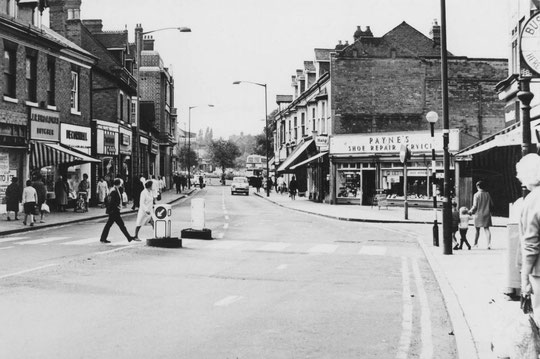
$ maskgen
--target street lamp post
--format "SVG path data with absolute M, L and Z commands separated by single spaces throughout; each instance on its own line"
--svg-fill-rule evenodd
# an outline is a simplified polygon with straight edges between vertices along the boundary
M 437 218 L 437 208 L 436 185 L 436 164 L 435 147 L 434 126 L 438 119 L 438 115 L 435 111 L 431 111 L 426 114 L 426 118 L 430 125 L 432 144 L 432 186 L 433 208 L 434 213 L 433 236 L 433 246 L 439 246 L 439 234 Z
M 191 155 L 190 146 L 191 140 L 190 142 L 191 136 L 191 110 L 194 108 L 201 107 L 199 106 L 191 106 L 189 107 L 188 116 L 188 146 L 187 159 L 188 179 L 187 177 L 188 183 L 188 189 L 192 188 L 191 187 L 191 170 L 190 165 L 191 167 L 190 158 L 190 153 Z M 212 104 L 207 104 L 206 106 L 210 107 L 214 107 L 214 105 Z
M 268 198 L 270 193 L 269 178 L 269 160 L 270 162 L 269 153 L 269 128 L 268 123 L 267 100 L 267 84 L 263 83 L 259 83 L 247 81 L 234 81 L 233 84 L 238 85 L 236 84 L 247 83 L 259 86 L 264 87 L 265 97 L 265 136 L 266 158 L 266 194 Z
M 141 172 L 140 134 L 140 92 L 140 75 L 141 59 L 143 35 L 165 30 L 177 30 L 180 32 L 191 32 L 191 29 L 187 27 L 169 27 L 143 32 L 142 24 L 137 24 L 135 31 L 136 62 L 137 66 L 136 81 L 137 85 L 136 92 L 136 104 L 135 133 L 135 137 L 133 140 L 134 147 L 132 163 L 132 173 L 135 177 L 136 172 Z M 142 173 L 138 173 L 139 176 Z
M 448 98 L 448 71 L 447 50 L 446 27 L 446 9 L 445 0 L 440 0 L 441 8 L 441 75 L 442 97 L 443 121 L 443 154 L 444 180 L 443 213 L 442 217 L 443 227 L 443 242 L 444 246 L 443 254 L 448 255 L 452 255 L 452 218 L 450 196 L 450 167 L 449 144 L 449 121 Z

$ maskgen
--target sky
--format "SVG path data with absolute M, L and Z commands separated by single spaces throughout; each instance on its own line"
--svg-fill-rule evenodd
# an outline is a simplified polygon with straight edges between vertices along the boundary
M 233 85 L 233 81 L 248 81 L 268 84 L 268 114 L 277 107 L 275 101 L 276 95 L 292 95 L 291 76 L 302 67 L 305 60 L 314 60 L 314 48 L 334 48 L 339 40 L 352 42 L 357 26 L 369 26 L 375 37 L 380 37 L 404 21 L 428 36 L 434 19 L 440 20 L 440 1 L 434 0 L 152 0 L 82 0 L 81 19 L 102 19 L 105 31 L 128 29 L 130 41 L 134 41 L 134 28 L 137 23 L 141 23 L 145 32 L 167 27 L 185 26 L 192 28 L 192 33 L 180 33 L 173 30 L 159 31 L 152 34 L 155 41 L 155 49 L 160 52 L 165 65 L 172 71 L 175 81 L 175 106 L 178 110 L 179 127 L 185 129 L 191 121 L 191 132 L 211 126 L 215 137 L 227 138 L 234 134 L 260 134 L 264 127 L 264 87 L 247 84 Z M 448 49 L 455 55 L 488 58 L 507 58 L 509 41 L 508 0 L 446 0 L 447 34 Z M 192 109 L 190 121 L 188 107 L 199 106 Z

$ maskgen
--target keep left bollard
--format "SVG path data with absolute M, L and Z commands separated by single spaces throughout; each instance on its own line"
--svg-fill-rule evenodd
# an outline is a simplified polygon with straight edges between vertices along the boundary
M 147 239 L 147 245 L 149 246 L 169 248 L 182 248 L 182 238 L 171 237 L 171 221 L 172 207 L 168 204 L 159 204 L 154 206 L 152 216 L 154 223 L 154 238 Z

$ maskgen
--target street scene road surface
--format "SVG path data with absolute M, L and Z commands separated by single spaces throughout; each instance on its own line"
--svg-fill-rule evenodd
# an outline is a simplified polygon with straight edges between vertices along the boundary
M 301 213 L 275 205 L 257 196 L 231 196 L 229 186 L 208 186 L 173 206 L 173 235 L 190 226 L 190 198 L 204 198 L 206 205 L 206 227 L 212 230 L 214 239 L 210 241 L 184 239 L 182 249 L 152 248 L 143 243 L 129 244 L 118 228 L 113 227 L 109 236 L 111 244 L 99 244 L 99 236 L 105 223 L 102 219 L 0 237 L 0 312 L 4 331 L 0 339 L 0 356 L 8 358 L 286 358 L 456 358 L 456 347 L 451 325 L 440 291 L 416 238 L 424 230 L 413 225 L 347 222 Z M 134 228 L 135 215 L 128 215 L 123 218 L 131 233 Z M 142 228 L 139 236 L 143 239 L 154 236 L 150 226 Z

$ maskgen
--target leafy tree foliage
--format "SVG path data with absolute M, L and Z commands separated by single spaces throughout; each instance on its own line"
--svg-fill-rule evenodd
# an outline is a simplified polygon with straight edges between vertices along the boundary
M 219 140 L 213 141 L 209 144 L 209 148 L 210 162 L 216 167 L 220 167 L 224 173 L 227 168 L 235 167 L 236 160 L 241 154 L 240 150 L 236 144 L 230 140 L 217 139 Z
M 189 153 L 188 151 L 188 147 L 189 146 L 185 145 L 182 147 L 180 147 L 177 154 L 182 168 L 185 168 L 187 171 L 188 157 L 188 152 L 189 154 L 189 163 L 191 167 L 196 166 L 197 168 L 198 164 L 198 158 L 197 154 L 191 146 Z

